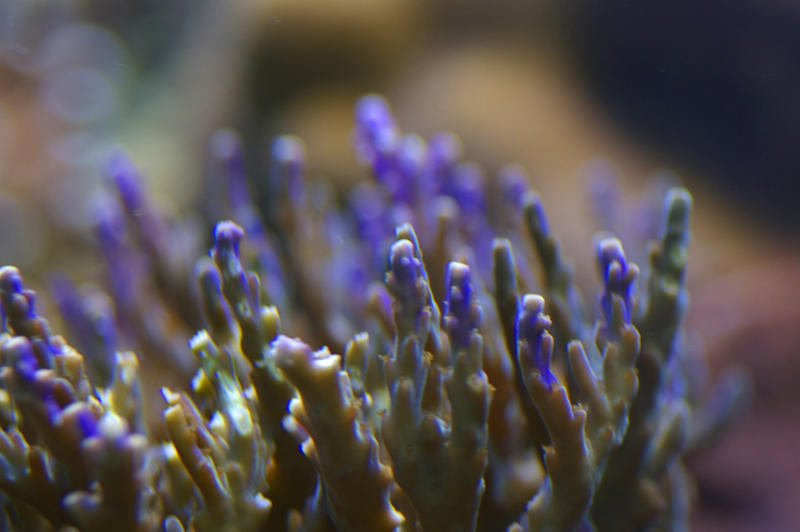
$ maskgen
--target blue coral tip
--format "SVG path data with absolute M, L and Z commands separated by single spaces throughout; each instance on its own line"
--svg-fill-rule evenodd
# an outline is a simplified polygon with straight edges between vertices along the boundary
M 239 135 L 231 129 L 220 129 L 213 134 L 209 142 L 209 151 L 212 157 L 221 161 L 229 161 L 236 158 L 241 157 L 242 151 L 242 144 Z
M 18 269 L 13 266 L 3 266 L 0 270 L 0 289 L 4 293 L 21 293 L 23 289 L 23 283 L 21 275 Z
M 608 273 L 611 267 L 614 263 L 618 263 L 622 270 L 623 276 L 627 266 L 625 255 L 621 244 L 619 240 L 615 238 L 604 238 L 598 244 L 598 256 L 605 280 L 608 281 Z
M 533 215 L 533 221 L 536 225 L 535 229 L 544 234 L 549 234 L 549 228 L 548 223 L 541 200 L 538 194 L 532 191 L 528 191 L 523 198 L 523 208 L 529 218 Z
M 391 246 L 390 253 L 390 268 L 396 279 L 402 285 L 412 284 L 419 276 L 420 274 L 421 263 L 414 255 L 414 249 L 413 245 L 409 240 L 401 239 L 396 242 Z
M 434 166 L 453 164 L 461 157 L 462 151 L 462 144 L 458 136 L 445 132 L 434 135 L 429 142 L 429 157 Z
M 471 269 L 465 264 L 453 261 L 449 263 L 446 272 L 445 285 L 448 289 L 444 303 L 444 313 L 463 314 L 467 312 L 471 303 L 472 288 L 471 285 Z
M 272 144 L 271 152 L 274 159 L 285 163 L 301 163 L 305 158 L 305 146 L 303 142 L 299 137 L 288 135 L 284 135 L 275 139 Z
M 126 153 L 122 150 L 118 150 L 111 155 L 107 167 L 107 174 L 113 181 L 126 208 L 130 210 L 137 208 L 141 204 L 142 193 L 140 177 L 136 168 Z
M 77 423 L 84 438 L 89 438 L 98 435 L 98 421 L 93 413 L 87 409 L 82 409 L 77 416 Z
M 217 223 L 215 227 L 214 233 L 215 249 L 232 250 L 237 257 L 239 256 L 239 245 L 244 235 L 244 230 L 233 221 L 228 220 Z
M 24 381 L 28 382 L 32 381 L 38 368 L 38 363 L 30 340 L 24 337 L 18 336 L 12 338 L 5 343 L 2 348 L 3 359 L 9 362 L 11 367 L 13 367 L 16 374 Z
M 521 208 L 523 199 L 528 188 L 528 178 L 524 170 L 519 165 L 508 165 L 501 169 L 498 176 L 500 181 L 500 185 L 504 200 L 508 203 L 513 205 L 517 208 Z
M 398 163 L 403 171 L 408 175 L 415 175 L 421 171 L 424 165 L 427 147 L 423 139 L 416 135 L 407 135 L 402 138 L 397 154 Z
M 518 327 L 519 329 L 519 337 L 530 341 L 539 336 L 551 325 L 551 321 L 544 313 L 544 299 L 541 295 L 528 294 L 523 297 Z
M 393 120 L 389 105 L 385 98 L 376 94 L 370 94 L 360 98 L 356 104 L 355 109 L 355 115 L 356 121 L 361 127 L 370 128 L 380 128 L 393 126 Z
M 552 324 L 549 317 L 544 314 L 544 298 L 539 295 L 528 294 L 523 297 L 522 307 L 517 323 L 517 338 L 521 341 L 519 357 L 525 359 L 542 377 L 550 388 L 555 383 L 556 379 L 550 368 L 550 360 L 552 345 L 552 338 L 546 333 Z

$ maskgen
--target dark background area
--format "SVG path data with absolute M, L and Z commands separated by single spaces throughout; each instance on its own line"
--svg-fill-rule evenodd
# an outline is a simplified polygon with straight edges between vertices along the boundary
M 776 228 L 784 224 L 796 230 L 800 217 L 796 204 L 797 180 L 800 167 L 800 32 L 800 10 L 795 2 L 727 2 L 716 0 L 700 2 L 612 1 L 581 2 L 571 13 L 570 36 L 578 70 L 594 98 L 607 113 L 646 143 L 689 165 L 747 211 L 769 219 Z

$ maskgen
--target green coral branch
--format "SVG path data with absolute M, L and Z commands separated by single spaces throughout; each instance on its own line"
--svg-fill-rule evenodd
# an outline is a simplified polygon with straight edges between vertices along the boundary
M 534 246 L 543 275 L 549 313 L 552 317 L 556 337 L 568 340 L 576 339 L 583 340 L 583 332 L 586 328 L 584 318 L 585 312 L 581 298 L 573 279 L 572 267 L 562 254 L 558 243 L 551 231 L 539 196 L 531 190 L 525 198 L 523 212 L 525 224 Z
M 315 463 L 322 483 L 325 502 L 329 516 L 337 527 L 344 530 L 379 532 L 396 530 L 404 520 L 391 504 L 390 497 L 393 480 L 391 469 L 380 462 L 378 454 L 378 441 L 360 417 L 360 408 L 354 398 L 348 375 L 341 367 L 341 357 L 329 354 L 326 350 L 315 353 L 303 342 L 279 336 L 273 347 L 276 364 L 297 389 L 300 396 L 290 401 L 289 410 L 296 425 L 295 433 L 304 438 L 302 445 L 304 453 Z

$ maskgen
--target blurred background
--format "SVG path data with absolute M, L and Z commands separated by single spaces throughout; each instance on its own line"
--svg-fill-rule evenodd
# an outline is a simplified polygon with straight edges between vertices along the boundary
M 800 530 L 800 458 L 795 450 L 799 441 L 800 307 L 800 213 L 796 183 L 800 165 L 800 5 L 786 0 L 697 3 L 617 0 L 572 2 L 345 0 L 291 0 L 220 2 L 197 0 L 0 0 L 0 263 L 20 266 L 32 286 L 44 286 L 53 267 L 85 282 L 96 273 L 92 205 L 103 184 L 109 149 L 121 145 L 141 169 L 162 209 L 196 216 L 208 235 L 214 214 L 208 199 L 207 143 L 215 129 L 231 126 L 242 133 L 253 186 L 266 176 L 269 142 L 280 133 L 298 134 L 306 141 L 309 174 L 328 176 L 342 187 L 364 174 L 352 155 L 352 104 L 365 92 L 386 94 L 403 129 L 428 136 L 446 129 L 461 135 L 465 153 L 493 176 L 505 163 L 516 162 L 527 170 L 581 279 L 595 279 L 590 240 L 597 229 L 631 230 L 632 218 L 592 210 L 605 193 L 630 206 L 676 182 L 686 184 L 696 197 L 689 279 L 692 301 L 687 323 L 689 337 L 709 354 L 710 370 L 732 363 L 747 365 L 755 379 L 755 393 L 749 410 L 717 445 L 690 459 L 696 474 L 695 531 Z

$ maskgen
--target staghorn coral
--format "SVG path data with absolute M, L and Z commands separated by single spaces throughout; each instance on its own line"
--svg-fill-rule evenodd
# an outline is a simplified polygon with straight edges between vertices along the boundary
M 302 142 L 285 136 L 273 144 L 273 168 L 259 200 L 248 191 L 240 139 L 230 131 L 217 132 L 211 143 L 212 171 L 227 188 L 229 220 L 215 225 L 213 248 L 194 268 L 195 288 L 185 256 L 196 249 L 189 225 L 155 210 L 129 160 L 116 155 L 108 170 L 118 198 L 104 197 L 97 207 L 97 234 L 106 262 L 110 299 L 80 292 L 62 277 L 52 290 L 82 355 L 51 330 L 14 266 L 0 269 L 0 400 L 0 490 L 4 530 L 149 530 L 438 531 L 685 530 L 691 486 L 680 456 L 718 432 L 736 411 L 747 381 L 738 373 L 728 373 L 703 404 L 679 332 L 687 297 L 684 285 L 691 200 L 685 189 L 671 189 L 665 200 L 664 222 L 643 272 L 627 259 L 620 240 L 603 234 L 595 244 L 602 287 L 595 315 L 584 303 L 540 204 L 519 168 L 508 167 L 493 190 L 475 164 L 462 162 L 457 138 L 445 133 L 428 140 L 401 134 L 384 100 L 368 95 L 356 105 L 356 151 L 374 179 L 359 183 L 341 200 L 326 182 L 304 180 Z M 542 271 L 541 282 L 535 278 L 534 254 Z M 141 353 L 118 350 L 127 343 Z

